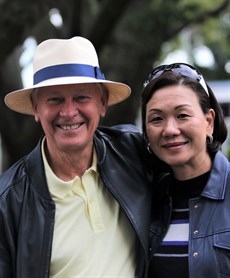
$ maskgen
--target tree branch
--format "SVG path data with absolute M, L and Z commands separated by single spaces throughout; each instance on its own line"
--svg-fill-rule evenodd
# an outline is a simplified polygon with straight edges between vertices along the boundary
M 196 17 L 189 21 L 186 21 L 182 22 L 180 26 L 172 32 L 170 34 L 166 32 L 165 40 L 168 40 L 175 36 L 175 34 L 177 34 L 183 29 L 191 24 L 199 24 L 204 22 L 208 19 L 207 18 L 215 17 L 219 15 L 224 11 L 225 11 L 230 4 L 230 0 L 224 0 L 217 8 L 198 14 L 197 17 Z
M 116 26 L 122 16 L 125 12 L 129 5 L 133 0 L 110 0 L 106 1 L 98 15 L 91 30 L 87 37 L 92 41 L 94 45 L 98 52 L 100 51 L 102 47 L 105 43 L 110 35 L 113 33 Z

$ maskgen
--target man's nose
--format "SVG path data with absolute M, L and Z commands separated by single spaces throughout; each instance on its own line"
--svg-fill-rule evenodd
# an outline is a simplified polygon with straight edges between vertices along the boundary
M 71 117 L 77 114 L 78 114 L 79 110 L 78 112 L 78 107 L 77 103 L 76 103 L 72 100 L 66 100 L 63 105 L 60 111 L 60 115 L 64 117 Z

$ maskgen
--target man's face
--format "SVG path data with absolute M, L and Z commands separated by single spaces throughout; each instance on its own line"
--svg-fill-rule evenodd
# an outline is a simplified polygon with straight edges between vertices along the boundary
M 100 118 L 104 116 L 106 112 L 107 102 L 107 97 L 99 85 L 93 84 L 77 84 L 73 85 L 63 85 L 40 88 L 34 101 L 34 108 L 35 120 L 41 124 L 47 139 L 48 152 L 76 152 L 87 150 L 88 148 L 92 148 L 94 133 L 98 125 Z

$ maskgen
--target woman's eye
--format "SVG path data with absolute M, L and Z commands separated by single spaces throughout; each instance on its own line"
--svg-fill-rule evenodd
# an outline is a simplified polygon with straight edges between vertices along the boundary
M 184 118 L 191 117 L 187 114 L 183 113 L 181 114 L 180 115 L 179 113 L 178 118 Z
M 153 116 L 150 120 L 150 122 L 156 123 L 162 121 L 162 117 L 158 116 L 154 117 Z

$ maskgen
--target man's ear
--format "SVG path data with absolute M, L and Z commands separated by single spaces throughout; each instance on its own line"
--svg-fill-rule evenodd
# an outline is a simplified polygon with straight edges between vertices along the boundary
M 40 118 L 38 112 L 37 111 L 37 107 L 35 103 L 32 103 L 33 110 L 34 114 L 34 118 L 36 122 L 40 122 Z
M 107 110 L 108 104 L 108 94 L 107 92 L 103 92 L 102 96 L 101 97 L 101 106 L 102 104 L 101 109 L 101 111 L 100 116 L 103 117 L 105 116 Z

